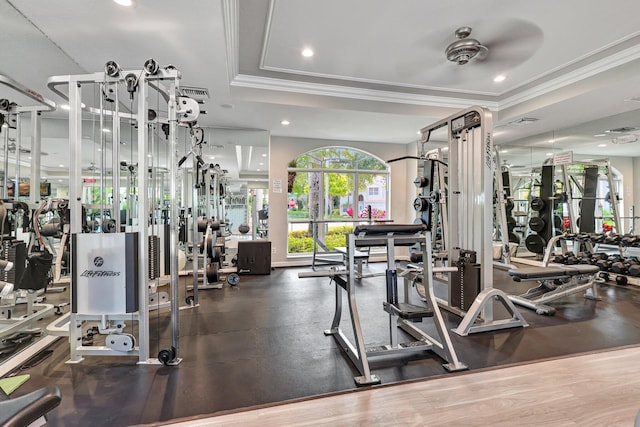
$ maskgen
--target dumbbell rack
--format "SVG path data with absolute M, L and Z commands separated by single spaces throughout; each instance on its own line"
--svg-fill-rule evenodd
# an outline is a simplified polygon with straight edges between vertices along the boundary
M 624 235 L 587 233 L 580 233 L 576 235 L 569 235 L 565 236 L 564 240 L 574 240 L 578 242 L 598 245 L 602 244 L 617 247 L 620 254 L 615 260 L 608 260 L 602 259 L 596 263 L 601 268 L 600 277 L 607 282 L 614 282 L 619 285 L 623 286 L 628 285 L 640 286 L 640 276 L 638 276 L 611 271 L 612 264 L 618 262 L 633 265 L 640 265 L 640 260 L 634 257 L 628 256 L 628 248 L 640 248 L 640 236 L 632 235 L 628 234 Z M 592 264 L 596 257 L 592 257 L 590 262 L 585 262 L 584 257 L 574 256 L 572 252 L 570 257 L 565 245 L 563 245 L 563 254 L 560 256 L 556 256 L 555 263 L 569 264 L 574 263 L 588 263 Z M 622 267 L 626 269 L 628 266 Z M 609 258 L 616 256 L 612 255 Z

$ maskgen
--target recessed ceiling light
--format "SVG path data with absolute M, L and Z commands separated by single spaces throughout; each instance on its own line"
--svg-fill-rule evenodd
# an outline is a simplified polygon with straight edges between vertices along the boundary
M 28 156 L 28 160 L 31 160 L 33 158 L 30 156 Z
M 69 111 L 70 110 L 70 106 L 67 104 L 63 104 L 59 107 L 63 110 Z
M 114 0 L 114 2 L 122 6 L 128 6 L 126 7 L 132 6 L 132 0 Z
M 606 134 L 602 133 L 593 135 L 595 137 L 602 137 L 607 136 Z
M 56 180 L 59 182 L 63 182 L 63 180 L 61 179 Z
M 267 154 L 262 154 L 262 157 L 267 157 Z
M 255 170 L 258 171 L 258 172 L 262 170 L 258 168 L 258 169 Z
M 444 147 L 443 146 L 442 151 L 448 151 L 449 147 Z
M 261 162 L 261 163 L 258 164 L 261 166 L 263 166 L 265 164 Z
M 59 167 L 65 167 L 65 165 L 61 164 L 59 164 Z
M 302 50 L 302 56 L 307 57 L 312 57 L 314 54 L 313 50 L 309 48 L 306 48 Z
M 607 147 L 607 144 L 599 144 L 596 146 L 602 148 Z
M 112 132 L 111 131 L 111 130 L 106 128 L 103 128 L 102 131 L 106 133 Z
M 421 135 L 421 132 L 419 131 L 415 132 L 418 134 L 416 135 Z
M 291 123 L 287 120 L 282 120 L 281 123 L 281 125 L 286 126 L 287 126 Z
M 210 160 L 215 160 L 215 156 L 212 155 L 210 156 L 209 157 Z
M 98 148 L 97 151 L 100 152 L 103 150 L 100 148 Z
M 504 149 L 506 150 L 501 150 L 498 152 L 503 153 L 508 153 L 508 150 Z
M 504 81 L 506 78 L 506 76 L 504 75 L 498 75 L 492 80 L 497 83 L 500 82 Z
M 553 153 L 549 152 L 550 153 L 546 153 L 546 156 L 553 156 Z

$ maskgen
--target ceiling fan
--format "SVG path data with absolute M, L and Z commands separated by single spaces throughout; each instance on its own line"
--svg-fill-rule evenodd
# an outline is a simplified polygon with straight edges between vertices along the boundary
M 464 65 L 474 58 L 480 59 L 484 59 L 488 53 L 489 49 L 477 40 L 469 37 L 472 31 L 471 27 L 464 26 L 459 28 L 455 31 L 455 35 L 458 39 L 447 46 L 445 53 L 448 60 L 456 63 L 459 65 Z
M 486 21 L 474 21 L 474 25 L 459 26 L 452 34 L 451 29 L 437 29 L 415 40 L 410 46 L 412 53 L 409 60 L 402 60 L 397 63 L 396 70 L 401 81 L 424 84 L 428 86 L 447 88 L 462 83 L 467 83 L 483 77 L 482 73 L 491 76 L 511 70 L 530 59 L 540 47 L 544 39 L 541 28 L 533 22 L 511 18 Z M 471 63 L 469 66 L 461 67 L 457 66 Z

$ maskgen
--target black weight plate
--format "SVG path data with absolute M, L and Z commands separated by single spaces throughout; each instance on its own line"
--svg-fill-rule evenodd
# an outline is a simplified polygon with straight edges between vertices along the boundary
M 239 283 L 240 279 L 240 276 L 236 273 L 230 273 L 227 277 L 227 283 L 231 286 L 235 286 Z
M 429 180 L 427 177 L 423 176 L 419 176 L 418 178 L 417 176 L 413 182 L 417 188 L 423 188 L 428 186 L 429 184 Z
M 511 227 L 515 227 L 517 224 L 517 223 L 516 219 L 512 216 L 508 216 L 507 219 L 507 226 L 513 228 Z
M 546 242 L 544 238 L 540 235 L 530 234 L 525 240 L 525 245 L 527 249 L 531 252 L 538 254 L 543 254 L 546 246 Z
M 529 228 L 533 231 L 537 233 L 538 233 L 542 232 L 545 228 L 546 226 L 546 222 L 540 217 L 531 217 L 529 221 Z
M 509 242 L 520 244 L 520 237 L 516 234 L 512 232 L 508 234 Z
M 507 199 L 506 201 L 506 205 L 505 207 L 508 213 L 514 209 L 514 201 L 511 199 Z
M 220 229 L 220 222 L 218 221 L 212 221 L 210 224 L 212 230 L 216 230 L 216 231 Z
M 197 226 L 198 232 L 205 232 L 207 227 L 208 223 L 207 219 L 203 218 L 201 218 L 197 220 Z
M 213 263 L 209 265 L 208 265 L 206 270 L 207 280 L 210 283 L 214 283 L 219 281 L 219 276 L 218 267 L 217 263 Z
M 531 201 L 530 205 L 531 209 L 538 212 L 545 208 L 545 204 L 544 200 L 538 197 L 534 197 Z
M 419 197 L 414 200 L 413 205 L 414 209 L 419 212 L 428 210 L 428 203 L 426 199 Z

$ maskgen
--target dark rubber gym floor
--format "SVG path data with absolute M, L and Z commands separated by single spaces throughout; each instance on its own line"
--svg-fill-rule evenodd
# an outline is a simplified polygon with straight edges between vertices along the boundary
M 164 421 L 176 418 L 200 415 L 328 393 L 356 389 L 353 378 L 356 372 L 333 338 L 325 336 L 322 331 L 330 326 L 334 308 L 334 287 L 327 278 L 297 279 L 298 272 L 310 269 L 275 269 L 270 276 L 243 276 L 238 288 L 200 291 L 200 307 L 181 311 L 180 356 L 184 359 L 178 367 L 138 366 L 134 358 L 89 358 L 77 365 L 64 364 L 69 354 L 67 341 L 62 338 L 51 347 L 52 354 L 36 366 L 24 369 L 21 373 L 29 373 L 33 377 L 14 394 L 23 394 L 48 384 L 58 384 L 63 394 L 62 404 L 48 416 L 51 426 L 123 426 Z M 531 327 L 490 332 L 463 337 L 451 334 L 460 359 L 473 370 L 639 344 L 640 340 L 640 290 L 603 284 L 599 285 L 602 301 L 597 302 L 575 295 L 553 305 L 559 310 L 554 317 L 540 316 L 529 310 L 520 308 Z M 364 279 L 356 292 L 367 346 L 388 343 L 388 317 L 381 307 L 385 292 L 383 277 Z M 388 361 L 381 365 L 373 365 L 373 372 L 381 378 L 383 384 L 434 376 L 447 375 L 438 357 L 428 352 L 427 357 Z M 169 315 L 152 312 L 152 336 L 169 337 Z M 519 294 L 532 284 L 513 283 L 503 271 L 495 270 L 496 286 Z M 160 347 L 154 338 L 151 355 L 169 344 L 164 338 Z M 460 319 L 444 312 L 451 327 L 456 326 Z M 370 264 L 365 270 L 381 270 L 385 264 Z M 426 319 L 422 326 L 433 332 L 431 319 Z M 412 290 L 412 299 L 420 304 L 418 295 Z M 343 317 L 344 328 L 348 329 L 346 313 Z M 184 277 L 180 284 L 192 281 Z

